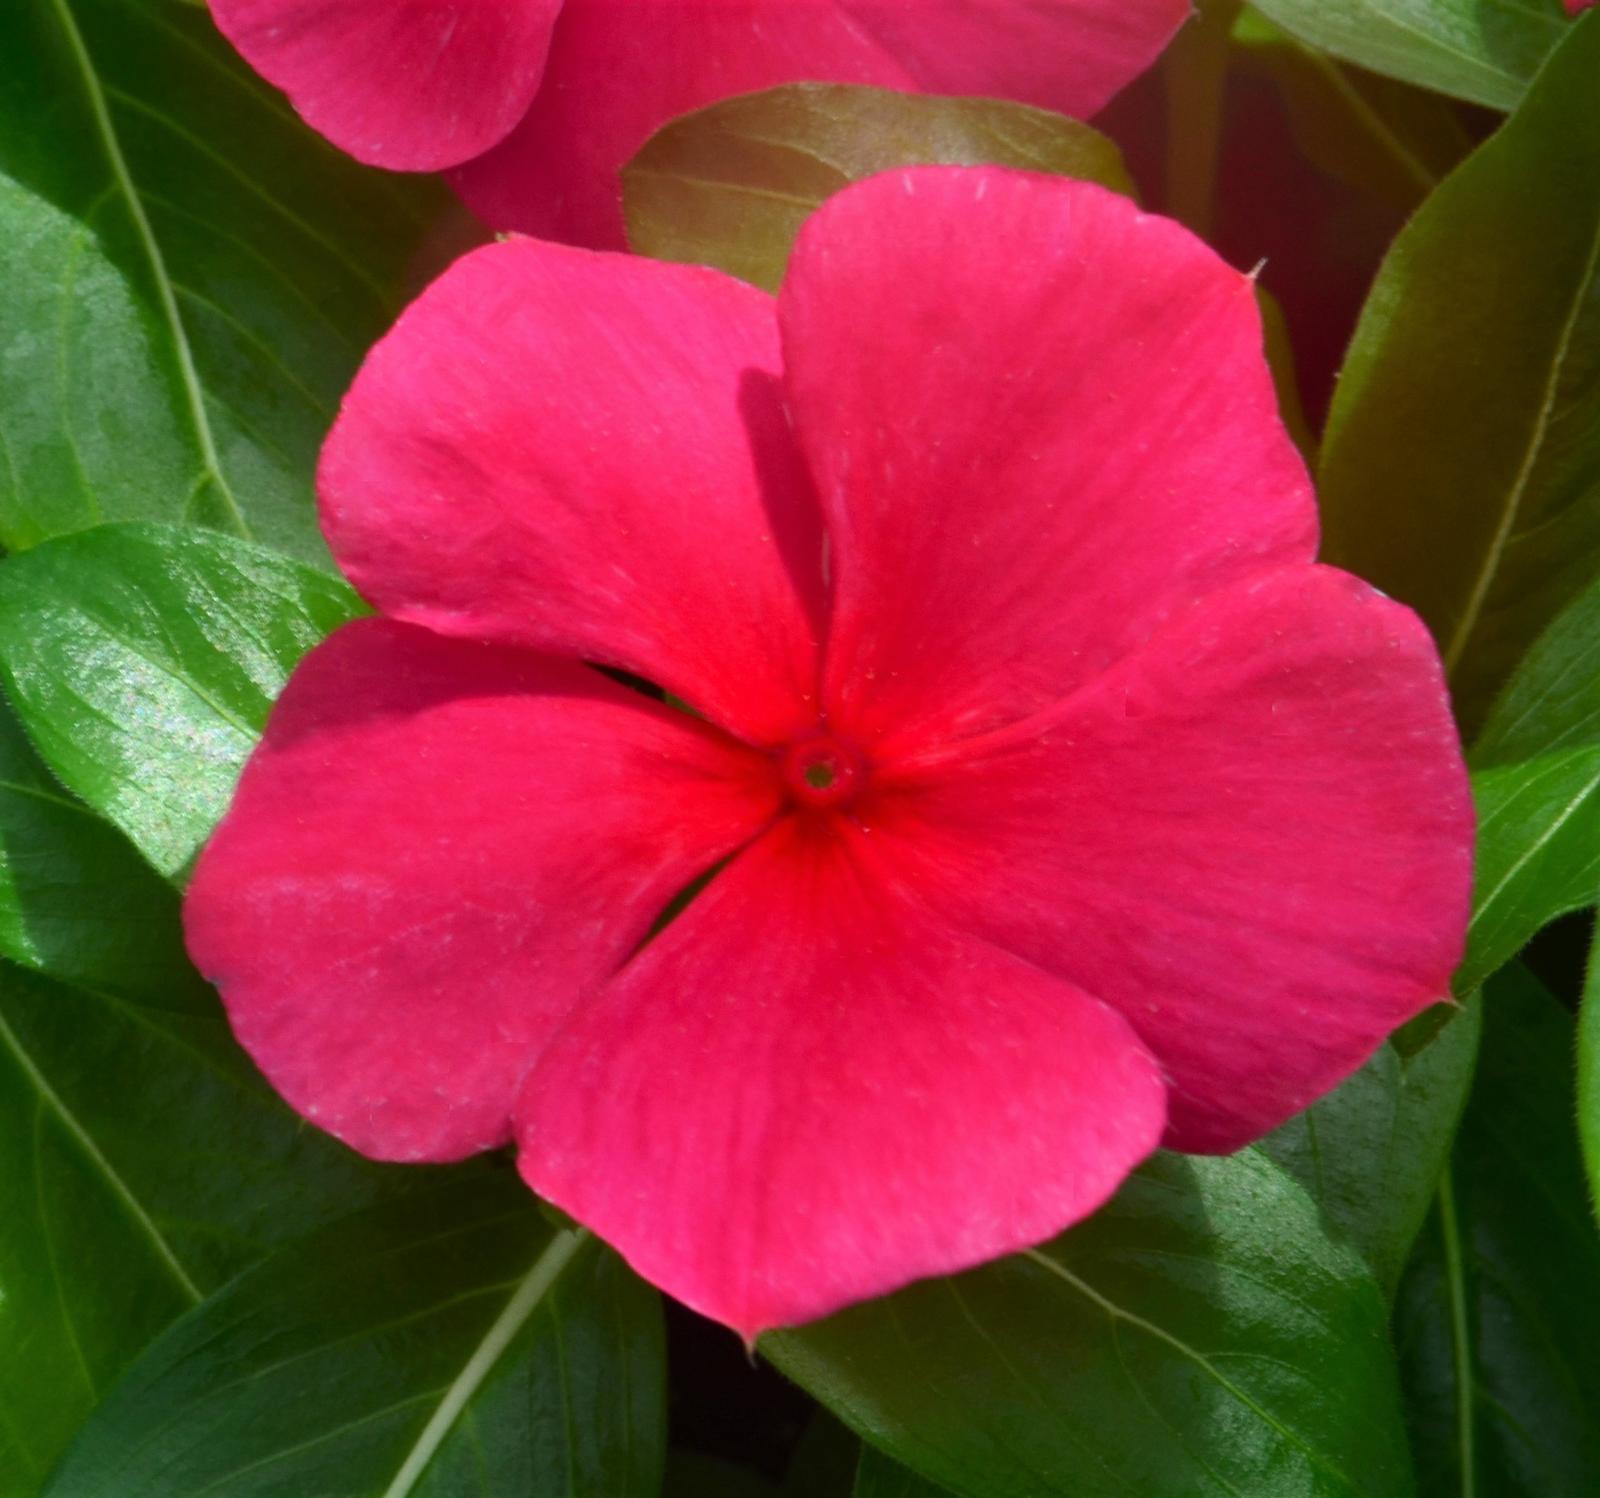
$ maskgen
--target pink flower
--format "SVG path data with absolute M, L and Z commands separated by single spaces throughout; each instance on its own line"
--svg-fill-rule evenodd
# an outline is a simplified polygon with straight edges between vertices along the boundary
M 1574 17 L 1595 4 L 1597 0 L 1564 0 L 1565 8 L 1568 15 Z
M 1078 116 L 1089 116 L 1152 61 L 1191 10 L 1191 0 L 482 0 L 210 0 L 217 23 L 257 71 L 286 91 L 305 119 L 340 147 L 365 162 L 406 171 L 461 167 L 454 180 L 470 206 L 492 225 L 606 248 L 623 245 L 617 172 L 650 135 L 671 118 L 729 95 L 800 80 L 866 83 L 911 90 L 1008 97 Z
M 406 313 L 360 372 L 323 457 L 323 523 L 341 565 L 383 616 L 341 629 L 295 673 L 194 880 L 186 912 L 193 955 L 220 986 L 239 1037 L 294 1107 L 364 1152 L 393 1160 L 450 1160 L 515 1140 L 525 1178 L 677 1297 L 749 1335 L 1044 1239 L 1095 1209 L 1154 1146 L 1227 1152 L 1269 1129 L 1348 1075 L 1389 1030 L 1443 993 L 1464 938 L 1471 824 L 1467 787 L 1435 652 L 1416 617 L 1348 575 L 1314 564 L 1314 498 L 1276 413 L 1250 284 L 1185 231 L 1093 186 L 991 169 L 923 169 L 878 177 L 834 197 L 806 226 L 778 301 L 714 272 L 512 239 L 461 260 Z M 697 707 L 702 720 L 617 684 L 584 662 L 626 668 Z M 719 864 L 711 884 L 652 941 L 650 928 L 676 893 Z

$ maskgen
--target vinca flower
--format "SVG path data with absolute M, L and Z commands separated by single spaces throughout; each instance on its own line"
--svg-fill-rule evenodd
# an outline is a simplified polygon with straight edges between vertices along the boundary
M 804 80 L 1010 98 L 1084 118 L 1151 63 L 1191 10 L 1190 0 L 704 0 L 210 0 L 216 22 L 254 68 L 283 89 L 311 125 L 362 162 L 403 170 L 458 168 L 454 181 L 470 206 L 492 226 L 604 247 L 622 246 L 619 170 L 654 130 L 679 115 L 729 95 Z
M 1292 1116 L 1356 1069 L 1391 1030 L 1443 995 L 1462 946 L 1470 882 L 1471 804 L 1438 658 L 1419 620 L 1352 576 L 1317 564 L 1314 494 L 1278 416 L 1251 283 L 1183 229 L 1093 185 L 994 169 L 925 168 L 877 176 L 834 197 L 806 224 L 778 299 L 715 272 L 514 238 L 467 255 L 426 292 L 367 358 L 330 437 L 319 473 L 324 528 L 336 559 L 378 614 L 340 629 L 295 672 L 194 879 L 185 912 L 192 954 L 221 990 L 238 1037 L 296 1110 L 370 1156 L 443 1162 L 512 1143 L 528 1184 L 614 1245 L 646 1278 L 748 1336 L 1047 1239 L 1095 1210 L 1153 1148 L 1230 1152 Z

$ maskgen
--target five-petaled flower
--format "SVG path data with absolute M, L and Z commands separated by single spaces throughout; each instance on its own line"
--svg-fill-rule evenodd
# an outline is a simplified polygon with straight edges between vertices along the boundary
M 778 300 L 716 273 L 515 239 L 468 255 L 431 288 L 369 356 L 327 445 L 320 476 L 325 532 L 342 567 L 383 616 L 342 628 L 295 672 L 193 881 L 186 914 L 195 959 L 219 983 L 239 1037 L 292 1105 L 362 1151 L 393 1160 L 449 1160 L 515 1140 L 524 1177 L 674 1295 L 748 1335 L 1044 1239 L 1095 1209 L 1156 1144 L 1226 1152 L 1270 1129 L 1348 1075 L 1390 1030 L 1441 994 L 1461 948 L 1469 890 L 1470 800 L 1435 651 L 1415 616 L 1350 576 L 1314 563 L 1316 516 L 1303 464 L 1278 423 L 1251 285 L 1181 228 L 1092 185 L 1001 171 L 932 168 L 878 177 L 836 196 L 806 225 Z M 592 662 L 637 674 L 696 708 L 697 717 L 616 682 Z M 710 883 L 659 935 L 649 933 L 672 898 L 713 867 Z
M 622 246 L 618 171 L 654 131 L 675 116 L 733 94 L 801 80 L 871 84 L 915 91 L 999 96 L 1086 118 L 1150 64 L 1193 7 L 1190 0 L 210 0 L 216 22 L 253 66 L 287 93 L 306 119 L 342 149 L 371 164 L 406 170 L 457 168 L 453 181 L 470 206 L 492 226 L 606 248 Z

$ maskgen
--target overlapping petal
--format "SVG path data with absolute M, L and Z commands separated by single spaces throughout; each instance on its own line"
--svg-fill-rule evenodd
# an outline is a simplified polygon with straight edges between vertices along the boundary
M 382 612 L 448 634 L 520 644 L 627 668 L 663 685 L 717 721 L 752 739 L 775 740 L 814 720 L 823 561 L 815 500 L 783 414 L 773 299 L 719 273 L 514 239 L 465 256 L 424 294 L 366 359 L 324 451 L 319 477 L 324 528 L 343 571 Z
M 1301 459 L 1280 424 L 1251 284 L 1185 230 L 1095 186 L 995 169 L 924 168 L 874 177 L 831 198 L 803 229 L 780 299 L 787 386 L 798 439 L 810 460 L 828 524 L 834 595 L 824 694 L 828 715 L 886 754 L 924 739 L 978 733 L 1039 710 L 1106 668 L 1193 599 L 1262 567 L 1311 559 L 1317 537 L 1313 499 Z
M 894 866 L 846 821 L 788 819 L 747 851 L 597 999 L 574 1014 L 529 1075 L 516 1123 L 522 1171 L 534 1188 L 595 1229 L 653 1283 L 746 1334 L 810 1318 L 921 1276 L 959 1269 L 1048 1237 L 1096 1208 L 1160 1138 L 1165 1091 L 1157 1068 L 1124 1019 L 1072 985 L 989 945 L 945 930 L 903 895 Z
M 1341 1081 L 1394 1028 L 1445 994 L 1460 953 L 1470 894 L 1472 809 L 1436 651 L 1417 617 L 1343 572 L 1298 566 L 1245 581 L 1189 610 L 1123 663 L 1042 718 L 886 772 L 865 820 L 889 857 L 920 868 L 919 887 L 945 917 L 1111 1003 L 1130 1021 L 1172 1079 L 1170 1145 L 1193 1151 L 1228 1151 L 1260 1135 Z
M 1190 11 L 1189 0 L 793 0 L 775 7 L 770 0 L 568 0 L 554 38 L 545 83 L 525 120 L 498 148 L 456 173 L 456 183 L 473 209 L 493 225 L 601 247 L 622 245 L 619 171 L 654 130 L 680 114 L 734 94 L 802 80 L 859 83 L 926 91 L 1012 98 L 1083 118 L 1151 63 Z
M 351 156 L 371 164 L 399 170 L 437 170 L 469 159 L 501 141 L 525 114 L 538 89 L 561 0 L 209 0 L 217 25 L 258 72 L 286 93 L 305 120 Z
M 616 686 L 593 669 L 514 650 L 444 639 L 412 626 L 376 620 L 350 624 L 310 655 L 293 676 L 244 775 L 232 808 L 202 856 L 185 906 L 188 941 L 198 967 L 219 986 L 236 1032 L 273 1084 L 301 1113 L 366 1153 L 389 1159 L 451 1159 L 504 1143 L 517 1086 L 536 1051 L 573 1004 L 617 969 L 684 884 L 757 832 L 775 809 L 767 762 L 689 718 Z

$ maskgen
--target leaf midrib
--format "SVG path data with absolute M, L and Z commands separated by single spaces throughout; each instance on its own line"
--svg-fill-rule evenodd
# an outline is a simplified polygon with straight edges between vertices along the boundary
M 1572 298 L 1552 356 L 1539 408 L 1503 513 L 1468 597 L 1461 617 L 1442 655 L 1447 673 L 1453 675 L 1476 628 L 1506 552 L 1515 535 L 1518 520 L 1547 441 L 1563 377 L 1577 327 L 1600 265 L 1600 215 L 1593 223 L 1584 270 L 1576 282 Z
M 1527 86 L 1527 77 L 1512 71 L 1495 62 L 1461 48 L 1448 38 L 1428 30 L 1406 17 L 1379 9 L 1369 1 L 1361 6 L 1368 25 L 1377 28 L 1392 27 L 1394 31 L 1413 38 L 1425 48 L 1466 67 L 1469 71 L 1512 85 L 1519 91 Z
M 1313 1446 L 1225 1376 L 1210 1359 L 1175 1335 L 1109 1299 L 1057 1261 L 1035 1249 L 1027 1249 L 1021 1255 L 1071 1286 L 1115 1321 L 1125 1322 L 1164 1343 L 1200 1368 L 1234 1399 L 1288 1443 L 1303 1452 L 1312 1464 L 1342 1484 L 1352 1494 L 1361 1491 L 1345 1473 L 1331 1463 L 1326 1455 Z
M 1451 1172 L 1448 1166 L 1441 1178 L 1437 1201 L 1446 1272 L 1453 1367 L 1455 1376 L 1456 1440 L 1461 1477 L 1460 1498 L 1476 1498 L 1474 1403 L 1472 1356 L 1463 1259 Z
M 155 1223 L 132 1190 L 117 1172 L 87 1129 L 58 1094 L 4 1016 L 0 1013 L 0 1041 L 11 1053 L 44 1105 L 50 1108 L 149 1242 L 159 1260 L 191 1304 L 199 1304 L 204 1297 Z
M 406 1454 L 382 1498 L 409 1498 L 445 1440 L 500 1358 L 575 1257 L 595 1240 L 585 1228 L 559 1230 L 550 1240 L 512 1294 L 505 1307 L 480 1340 L 449 1387 L 444 1391 L 437 1408 Z
M 116 188 L 125 201 L 132 224 L 152 274 L 162 317 L 171 335 L 187 409 L 202 463 L 202 479 L 210 479 L 225 502 L 236 534 L 248 540 L 254 536 L 222 470 L 191 345 L 164 256 L 123 153 L 105 91 L 68 0 L 49 0 L 79 71 L 91 116 Z
M 1502 875 L 1493 888 L 1477 897 L 1475 910 L 1469 925 L 1469 938 L 1514 880 L 1531 861 L 1550 844 L 1583 805 L 1600 787 L 1600 759 L 1595 759 L 1592 771 L 1557 814 L 1551 818 L 1541 832 Z M 1516 768 L 1526 770 L 1539 768 L 1549 775 L 1555 775 L 1576 763 L 1588 761 L 1595 753 L 1595 746 L 1585 746 L 1571 753 L 1543 757 Z M 1537 788 L 1539 780 L 1522 780 L 1514 789 L 1514 794 L 1520 795 Z

